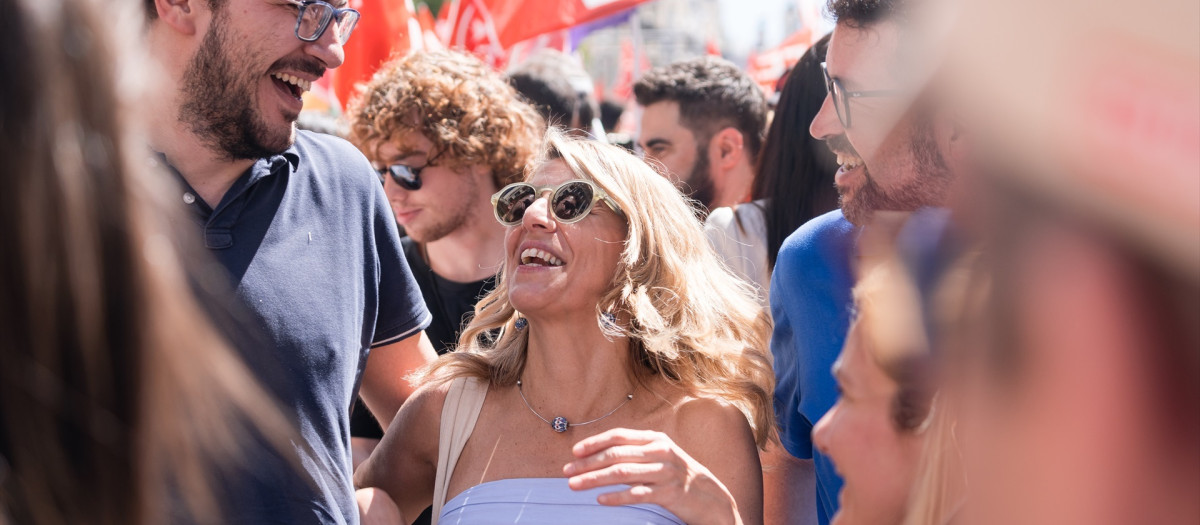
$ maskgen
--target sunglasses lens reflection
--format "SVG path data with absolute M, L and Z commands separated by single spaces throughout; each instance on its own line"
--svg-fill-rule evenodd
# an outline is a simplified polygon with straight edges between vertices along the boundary
M 592 188 L 587 184 L 580 182 L 571 182 L 558 189 L 553 198 L 553 213 L 560 221 L 569 222 L 580 218 L 585 215 L 593 200 Z
M 534 189 L 526 185 L 519 185 L 510 188 L 500 195 L 496 204 L 496 213 L 498 218 L 504 223 L 510 225 L 515 225 L 521 221 L 525 212 L 528 207 L 534 200 Z
M 406 166 L 398 164 L 390 165 L 388 170 L 394 182 L 407 190 L 412 191 L 420 189 L 422 184 L 420 179 L 413 170 Z

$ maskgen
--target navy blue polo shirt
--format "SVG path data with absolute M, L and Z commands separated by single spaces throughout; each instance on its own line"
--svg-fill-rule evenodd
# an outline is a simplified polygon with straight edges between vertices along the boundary
M 241 465 L 239 473 L 228 476 L 229 507 L 236 521 L 247 523 L 358 523 L 357 509 L 353 495 L 349 417 L 370 349 L 402 340 L 424 329 L 431 320 L 404 256 L 394 218 L 377 178 L 365 157 L 348 142 L 334 137 L 298 130 L 295 144 L 282 154 L 259 160 L 233 184 L 215 209 L 209 207 L 181 177 L 180 204 L 188 208 L 205 245 L 224 270 L 252 328 L 260 330 L 267 344 L 240 349 L 255 374 L 279 399 L 299 430 L 302 441 L 295 446 L 303 472 L 287 466 L 287 459 L 259 453 Z

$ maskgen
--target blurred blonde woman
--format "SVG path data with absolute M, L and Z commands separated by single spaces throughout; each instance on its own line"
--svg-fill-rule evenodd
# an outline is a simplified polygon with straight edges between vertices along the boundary
M 216 465 L 234 461 L 252 427 L 276 437 L 288 435 L 286 423 L 209 323 L 182 271 L 181 251 L 153 175 L 148 173 L 131 103 L 139 99 L 139 57 L 125 39 L 139 36 L 140 6 L 112 0 L 0 0 L 0 157 L 5 160 L 0 182 L 0 337 L 0 523 L 41 524 L 149 524 L 176 521 L 186 516 L 198 522 L 222 522 L 215 488 Z
M 507 227 L 505 261 L 496 290 L 481 300 L 456 352 L 444 356 L 427 371 L 424 385 L 399 412 L 381 445 L 355 476 L 360 487 L 378 487 L 394 500 L 408 522 L 432 502 L 435 520 L 496 523 L 760 523 L 762 510 L 761 473 L 756 447 L 764 446 L 772 430 L 772 374 L 765 354 L 769 325 L 751 290 L 719 264 L 686 200 L 672 184 L 635 157 L 618 147 L 567 138 L 551 129 L 540 158 L 531 165 L 526 182 L 506 186 L 494 198 L 496 218 Z

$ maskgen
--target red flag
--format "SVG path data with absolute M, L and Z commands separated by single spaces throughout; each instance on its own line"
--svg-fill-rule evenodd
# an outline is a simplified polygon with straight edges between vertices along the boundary
M 419 50 L 423 45 L 422 32 L 414 13 L 412 0 L 356 0 L 350 4 L 361 12 L 361 17 L 350 40 L 344 46 L 345 62 L 333 72 L 333 85 L 335 93 L 343 108 L 354 92 L 356 86 L 369 80 L 376 70 L 393 54 L 403 54 L 414 48 Z
M 748 58 L 747 73 L 769 94 L 774 92 L 776 83 L 788 69 L 795 65 L 811 45 L 813 39 L 811 29 L 803 28 L 787 38 L 775 48 L 758 54 L 753 54 Z
M 493 63 L 501 62 L 507 50 L 519 42 L 535 37 L 613 15 L 642 3 L 648 0 L 452 0 L 444 5 L 439 16 L 443 24 L 442 37 L 449 47 L 465 49 L 479 55 L 492 58 Z

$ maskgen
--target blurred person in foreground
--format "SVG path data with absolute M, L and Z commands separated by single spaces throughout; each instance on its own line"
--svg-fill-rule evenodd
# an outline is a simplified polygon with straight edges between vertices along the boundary
M 964 343 L 951 326 L 971 317 L 963 311 L 979 312 L 979 280 L 972 253 L 960 255 L 948 211 L 929 209 L 910 214 L 905 212 L 877 212 L 860 239 L 860 278 L 854 289 L 855 318 L 842 351 L 832 369 L 840 390 L 837 402 L 813 427 L 814 444 L 829 456 L 844 479 L 839 508 L 832 521 L 839 524 L 942 525 L 961 507 L 966 487 L 957 459 L 958 449 L 952 430 L 956 420 L 954 389 L 944 388 L 944 370 Z
M 834 156 L 826 146 L 809 133 L 809 125 L 822 106 L 827 95 L 822 63 L 825 59 L 829 35 L 811 46 L 782 81 L 779 101 L 756 165 L 751 202 L 712 210 L 705 223 L 705 231 L 717 252 L 735 273 L 758 288 L 760 301 L 767 308 L 771 273 L 784 239 L 805 222 L 837 208 L 838 202 L 833 180 L 838 167 Z
M 858 227 L 870 220 L 875 211 L 909 211 L 942 204 L 948 199 L 958 166 L 966 156 L 966 140 L 947 107 L 934 102 L 937 96 L 922 89 L 930 64 L 906 60 L 907 50 L 925 43 L 925 33 L 906 31 L 903 15 L 907 2 L 902 0 L 834 0 L 829 7 L 837 22 L 830 41 L 825 64 L 828 96 L 809 129 L 813 137 L 826 141 L 841 166 L 834 177 L 842 208 L 810 220 L 785 240 L 774 268 L 770 296 L 772 316 L 775 326 L 771 343 L 777 381 L 775 397 L 782 443 L 794 457 L 814 460 L 819 521 L 827 524 L 837 509 L 841 478 L 827 456 L 812 446 L 812 427 L 836 402 L 837 390 L 830 370 L 845 341 L 850 322 L 854 258 Z
M 377 171 L 395 216 L 407 235 L 400 240 L 406 258 L 433 318 L 426 332 L 439 355 L 453 350 L 462 328 L 473 312 L 477 300 L 491 291 L 504 256 L 504 227 L 494 220 L 490 198 L 497 190 L 522 178 L 524 166 L 539 146 L 543 121 L 501 77 L 473 56 L 451 51 L 419 51 L 383 65 L 348 108 L 352 143 L 365 154 Z M 356 439 L 356 465 L 367 456 L 383 432 L 360 403 L 354 409 L 351 433 Z
M 174 522 L 186 516 L 198 522 L 226 522 L 215 495 L 224 467 L 249 457 L 251 435 L 285 446 L 293 432 L 255 380 L 207 320 L 207 312 L 195 300 L 182 264 L 194 238 L 175 232 L 165 184 L 147 169 L 134 103 L 143 99 L 143 62 L 133 39 L 142 32 L 140 7 L 136 2 L 77 0 L 0 0 L 0 127 L 5 168 L 0 187 L 0 314 L 6 321 L 0 336 L 0 524 L 152 524 Z
M 349 409 L 358 393 L 379 420 L 387 424 L 413 388 L 404 376 L 436 357 L 423 331 L 431 319 L 402 253 L 394 217 L 370 163 L 351 144 L 338 138 L 294 129 L 304 92 L 327 71 L 343 63 L 343 44 L 350 38 L 359 14 L 343 2 L 264 2 L 248 0 L 145 0 L 149 24 L 144 43 L 161 65 L 162 106 L 152 110 L 149 143 L 180 188 L 173 200 L 184 210 L 257 326 L 267 335 L 267 343 L 242 350 L 254 373 L 271 389 L 302 434 L 284 457 L 262 456 L 245 463 L 243 475 L 231 481 L 226 491 L 242 520 L 257 523 L 356 523 L 358 515 L 352 485 Z M 304 467 L 301 476 L 281 466 L 294 459 Z
M 637 144 L 648 158 L 660 163 L 674 182 L 701 206 L 703 214 L 718 207 L 730 207 L 748 200 L 755 177 L 754 166 L 763 142 L 766 124 L 767 107 L 764 93 L 745 72 L 726 60 L 706 55 L 649 70 L 633 86 L 636 102 L 643 107 Z
M 762 493 L 757 451 L 771 436 L 770 371 L 764 348 L 768 325 L 749 288 L 718 264 L 681 192 L 637 158 L 619 147 L 564 137 L 551 130 L 543 156 L 532 164 L 526 183 L 511 184 L 495 196 L 495 217 L 507 226 L 505 263 L 497 289 L 478 304 L 476 316 L 461 338 L 464 349 L 442 356 L 428 372 L 426 382 L 400 413 L 375 453 L 356 473 L 359 486 L 381 487 L 407 516 L 434 502 L 434 516 L 450 522 L 487 519 L 528 523 L 761 523 Z
M 1200 522 L 1200 276 L 1200 44 L 1200 3 L 1184 1 L 1148 0 L 1138 8 L 1154 16 L 1130 17 L 1125 2 L 1105 1 L 1014 2 L 969 2 L 957 48 L 955 92 L 988 98 L 970 116 L 988 136 L 985 176 L 971 211 L 994 268 L 994 293 L 964 380 L 973 387 L 964 398 L 962 433 L 968 445 L 964 455 L 971 487 L 963 522 L 975 524 L 1192 524 Z M 1024 37 L 997 47 L 995 36 L 1018 30 Z
M 582 138 L 593 138 L 606 141 L 605 129 L 600 120 L 600 108 L 594 94 L 593 80 L 575 58 L 553 49 L 541 49 L 514 66 L 507 73 L 508 82 L 543 116 L 545 125 L 561 127 L 570 135 Z

